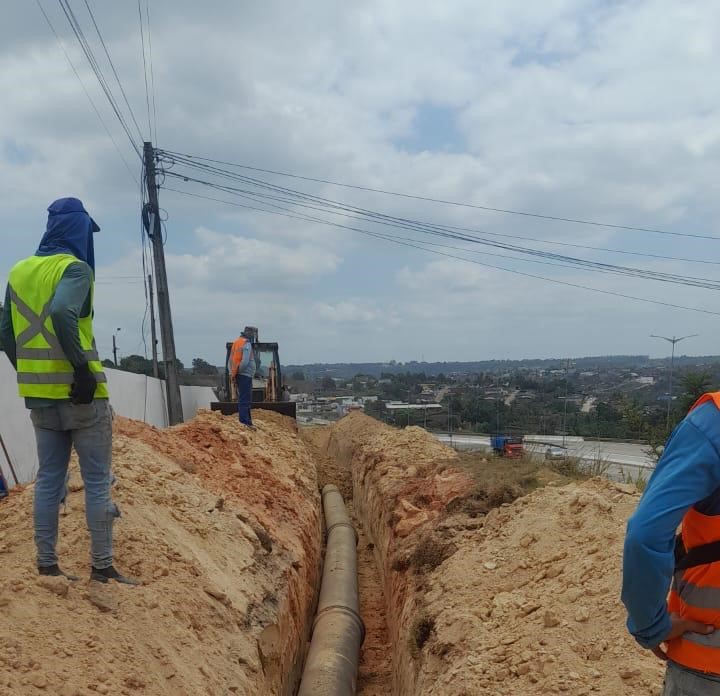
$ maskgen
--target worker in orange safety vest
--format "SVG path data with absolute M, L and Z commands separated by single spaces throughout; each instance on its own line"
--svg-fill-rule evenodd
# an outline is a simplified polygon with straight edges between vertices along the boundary
M 702 396 L 672 433 L 634 514 L 628 524 L 624 552 L 622 599 L 628 611 L 628 628 L 639 643 L 667 662 L 664 696 L 720 696 L 720 550 L 720 391 Z M 682 532 L 675 536 L 679 525 Z
M 239 421 L 250 428 L 254 428 L 251 416 L 252 392 L 252 382 L 256 367 L 251 339 L 254 334 L 252 327 L 245 327 L 242 333 L 233 343 L 228 362 L 228 368 L 231 378 L 236 385 L 238 398 L 238 411 Z

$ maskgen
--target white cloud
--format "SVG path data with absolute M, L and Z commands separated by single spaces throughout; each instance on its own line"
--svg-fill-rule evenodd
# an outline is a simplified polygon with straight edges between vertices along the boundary
M 311 284 L 321 277 L 335 271 L 342 260 L 337 255 L 314 246 L 303 244 L 291 246 L 233 234 L 219 233 L 200 226 L 195 232 L 198 250 L 194 253 L 179 255 L 170 254 L 166 256 L 169 270 L 177 287 L 197 285 L 239 292 L 263 283 L 269 289 L 290 291 L 295 287 Z
M 713 234 L 719 217 L 720 89 L 715 73 L 720 55 L 720 6 L 701 0 L 639 0 L 630 4 L 592 0 L 551 0 L 543 2 L 453 0 L 420 6 L 407 0 L 377 0 L 351 5 L 321 0 L 312 4 L 214 2 L 211 7 L 184 0 L 153 2 L 153 49 L 161 146 L 179 151 L 420 195 L 627 224 Z M 489 357 L 654 350 L 646 336 L 666 325 L 703 334 L 695 349 L 715 353 L 720 331 L 703 317 L 594 294 L 361 238 L 354 232 L 182 196 L 160 189 L 161 205 L 169 211 L 167 254 L 179 351 L 185 358 L 212 353 L 246 323 L 257 323 L 266 337 L 281 339 L 290 360 Z M 6 97 L 0 117 L 0 186 L 6 194 L 0 219 L 1 273 L 37 245 L 47 204 L 60 195 L 80 195 L 104 228 L 97 240 L 99 276 L 139 276 L 139 193 L 32 2 L 7 11 L 0 29 L 0 89 Z M 497 232 L 637 251 L 715 259 L 717 243 L 547 222 L 477 210 L 443 206 L 267 176 L 274 183 L 393 214 Z M 104 3 L 94 9 L 142 129 L 147 130 L 137 17 L 121 3 Z M 712 297 L 703 292 L 478 256 L 478 260 L 601 288 L 714 309 Z M 121 278 L 98 286 L 98 323 L 104 338 L 122 324 L 124 344 L 142 345 L 139 328 L 146 302 L 138 279 Z M 46 3 L 86 83 L 136 176 L 140 167 L 57 8 Z M 449 112 L 457 140 L 452 153 L 423 149 L 417 116 L 430 106 Z M 654 268 L 651 260 L 552 247 L 553 251 Z M 164 185 L 219 198 L 245 201 L 168 177 Z M 689 275 L 712 274 L 714 268 L 671 262 L 661 268 Z M 405 151 L 403 143 L 412 136 L 419 152 Z M 79 12 L 91 38 L 89 19 Z

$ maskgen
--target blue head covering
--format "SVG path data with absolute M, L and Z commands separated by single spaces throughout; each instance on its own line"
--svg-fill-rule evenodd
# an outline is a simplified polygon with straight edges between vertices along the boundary
M 76 198 L 62 198 L 53 202 L 48 209 L 48 220 L 45 234 L 42 238 L 36 255 L 43 256 L 65 253 L 71 254 L 88 264 L 94 272 L 95 268 L 93 237 L 93 233 L 99 231 L 99 227 L 84 208 L 82 202 Z

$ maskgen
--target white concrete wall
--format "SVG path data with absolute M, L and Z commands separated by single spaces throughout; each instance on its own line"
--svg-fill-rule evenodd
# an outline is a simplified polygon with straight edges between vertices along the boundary
M 28 483 L 34 479 L 37 469 L 37 460 L 34 433 L 24 401 L 17 395 L 15 372 L 6 357 L 0 353 L 0 433 L 20 483 Z M 167 413 L 164 381 L 150 377 L 106 368 L 111 405 L 118 415 L 142 421 L 158 427 L 167 427 Z M 181 393 L 184 419 L 188 420 L 194 417 L 200 408 L 207 408 L 215 398 L 212 388 L 199 386 L 181 386 Z M 0 447 L 0 469 L 11 488 L 16 483 L 11 473 L 10 467 Z
M 17 396 L 16 376 L 14 370 L 4 354 L 0 353 L 0 434 L 21 484 L 30 481 L 34 478 L 37 468 L 37 458 L 34 434 L 28 411 L 24 406 L 23 400 Z M 11 488 L 17 483 L 13 478 L 8 464 L 0 447 L 0 467 L 7 482 Z

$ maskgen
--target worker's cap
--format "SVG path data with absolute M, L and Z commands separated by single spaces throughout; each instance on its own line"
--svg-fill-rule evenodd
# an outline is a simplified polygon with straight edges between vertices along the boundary
M 254 327 L 248 326 L 246 326 L 243 330 L 242 334 L 246 337 L 253 337 L 255 331 Z
M 48 208 L 49 220 L 57 216 L 65 216 L 79 213 L 86 215 L 90 223 L 90 231 L 93 233 L 99 232 L 101 228 L 99 226 L 89 214 L 85 208 L 81 200 L 73 197 L 66 197 L 54 201 Z

